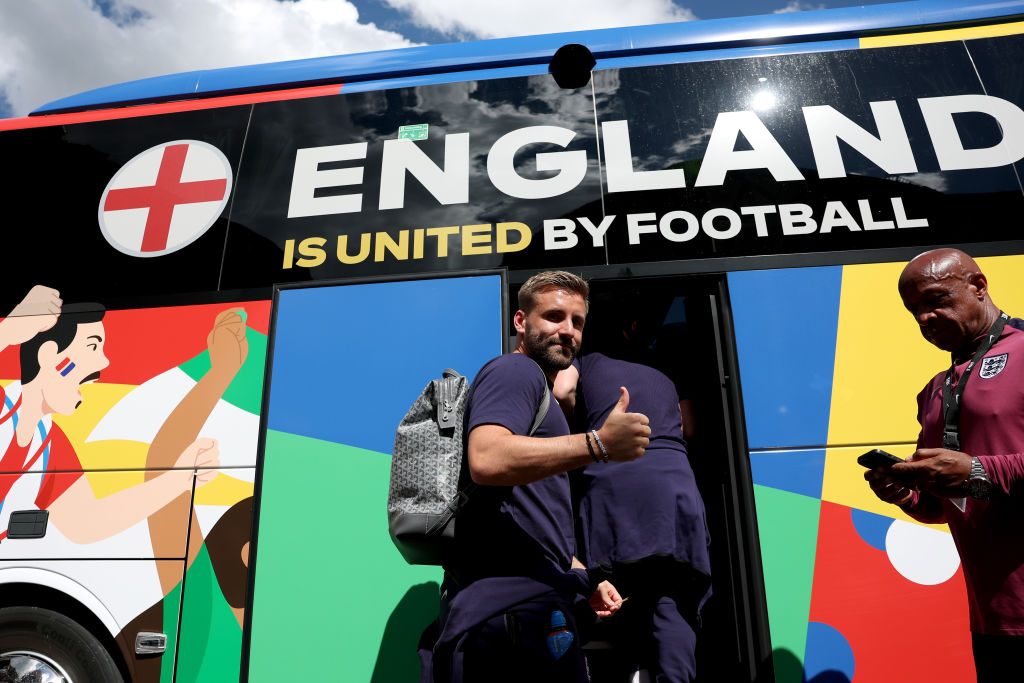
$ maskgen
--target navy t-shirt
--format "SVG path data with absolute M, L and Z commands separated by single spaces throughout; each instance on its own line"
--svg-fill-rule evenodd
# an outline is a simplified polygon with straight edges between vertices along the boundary
M 619 399 L 621 386 L 625 386 L 630 394 L 629 412 L 644 413 L 649 419 L 652 432 L 644 457 L 632 462 L 592 463 L 577 473 L 582 493 L 580 502 L 581 544 L 579 555 L 590 567 L 600 562 L 630 563 L 652 557 L 669 557 L 686 564 L 703 574 L 710 575 L 709 541 L 703 504 L 690 466 L 682 433 L 678 398 L 672 381 L 661 372 L 648 366 L 615 359 L 599 353 L 591 353 L 574 362 L 580 373 L 574 419 L 585 421 L 582 428 L 599 430 Z
M 665 447 L 680 450 L 685 454 L 686 448 L 681 425 L 681 414 L 678 406 L 679 400 L 673 381 L 661 371 L 643 364 L 616 359 L 601 353 L 590 353 L 572 362 L 580 374 L 577 410 L 585 410 L 587 427 L 597 429 L 603 424 L 619 399 L 621 386 L 625 386 L 631 395 L 627 412 L 641 413 L 649 417 L 651 432 L 649 448 Z
M 456 522 L 456 558 L 451 568 L 472 580 L 488 576 L 542 576 L 552 572 L 561 573 L 569 569 L 574 551 L 573 518 L 569 482 L 566 474 L 557 474 L 527 485 L 506 487 L 478 486 Z M 524 354 L 514 353 L 497 357 L 486 364 L 476 376 L 471 387 L 464 421 L 467 445 L 473 429 L 486 424 L 500 425 L 519 435 L 528 435 L 543 396 L 547 378 L 535 362 Z M 533 436 L 540 438 L 570 434 L 564 415 L 553 398 L 547 415 Z

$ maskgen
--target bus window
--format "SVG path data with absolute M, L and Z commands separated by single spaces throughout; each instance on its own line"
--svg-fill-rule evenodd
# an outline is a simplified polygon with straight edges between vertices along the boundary
M 950 100 L 955 97 L 987 94 L 990 84 L 1019 105 L 1019 86 L 990 70 L 983 84 L 963 43 L 951 42 L 876 49 L 862 49 L 596 71 L 594 79 L 606 163 L 611 169 L 621 158 L 624 173 L 608 173 L 604 210 L 623 223 L 607 231 L 611 262 L 705 258 L 794 251 L 849 250 L 927 243 L 955 243 L 965 240 L 964 228 L 977 221 L 976 202 L 983 201 L 997 214 L 1016 215 L 1024 208 L 1014 167 L 973 157 L 958 173 L 942 173 L 954 156 L 953 148 L 985 149 L 999 144 L 1003 136 L 996 118 L 980 111 L 956 113 L 960 144 L 937 135 L 938 105 L 971 108 L 981 100 Z M 986 224 L 988 234 L 1014 240 L 1009 223 Z M 1015 36 L 997 39 L 1011 50 L 1024 39 Z M 630 172 L 626 154 L 634 156 Z M 641 117 L 648 125 L 634 125 Z

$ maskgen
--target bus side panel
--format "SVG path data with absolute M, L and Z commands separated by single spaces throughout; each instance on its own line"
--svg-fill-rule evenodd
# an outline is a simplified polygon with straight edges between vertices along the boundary
M 736 327 L 776 673 L 779 682 L 809 680 L 824 671 L 838 671 L 852 680 L 971 680 L 973 675 L 965 588 L 956 550 L 946 527 L 921 525 L 871 494 L 855 457 L 876 446 L 905 457 L 915 450 L 917 431 L 915 397 L 927 381 L 948 364 L 948 356 L 924 341 L 894 288 L 903 263 L 880 264 L 735 273 L 728 276 Z M 997 303 L 1011 313 L 1023 309 L 1022 256 L 979 258 Z M 902 648 L 899 659 L 892 656 L 891 622 L 894 616 L 910 614 L 929 627 L 928 649 Z
M 0 581 L 35 584 L 72 598 L 93 612 L 118 642 L 136 681 L 171 681 L 177 657 L 178 681 L 226 680 L 238 676 L 256 457 L 270 301 L 242 301 L 186 306 L 106 311 L 98 322 L 78 323 L 74 338 L 63 352 L 67 358 L 55 367 L 21 368 L 17 344 L 0 354 L 0 383 L 5 389 L 4 434 L 14 444 L 12 423 L 29 421 L 28 403 L 9 398 L 40 395 L 53 405 L 70 390 L 81 402 L 40 420 L 37 428 L 51 431 L 49 450 L 40 444 L 41 460 L 24 471 L 0 473 L 2 525 L 6 531 L 11 510 L 47 512 L 42 538 L 5 538 L 0 546 Z M 140 630 L 166 633 L 169 646 L 162 656 L 135 657 L 135 637 Z M 81 348 L 82 329 L 90 334 Z
M 810 603 L 824 457 L 820 449 L 798 448 L 823 444 L 827 438 L 829 401 L 842 268 L 824 268 L 736 273 L 728 277 L 735 324 L 753 479 L 777 680 L 799 682 L 807 639 L 807 619 Z M 782 451 L 762 451 L 767 448 L 786 448 Z
M 262 457 L 248 678 L 254 682 L 278 680 L 397 681 L 415 681 L 421 669 L 416 650 L 422 631 L 437 617 L 442 573 L 440 566 L 407 566 L 387 533 L 387 498 L 396 426 L 425 385 L 450 365 L 471 380 L 482 365 L 502 351 L 503 277 L 495 275 L 286 289 L 279 293 L 275 310 L 272 368 L 268 391 L 266 440 Z
M 252 483 L 255 479 L 255 468 L 240 468 L 221 472 L 218 478 L 235 490 L 234 495 L 218 492 L 217 501 L 198 496 L 196 509 L 201 527 L 210 529 L 185 577 L 185 592 L 175 681 L 193 683 L 232 681 L 239 677 L 244 611 L 247 607 L 245 596 L 248 576 L 248 549 L 252 533 L 251 524 L 253 509 Z

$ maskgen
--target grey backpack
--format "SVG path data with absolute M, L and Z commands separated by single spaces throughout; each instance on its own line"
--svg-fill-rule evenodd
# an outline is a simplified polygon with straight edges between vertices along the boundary
M 467 477 L 460 490 L 460 479 L 464 461 L 464 433 L 463 424 L 469 389 L 469 380 L 448 367 L 441 378 L 432 380 L 420 394 L 398 426 L 394 445 L 387 507 L 390 536 L 408 564 L 440 565 L 445 562 L 454 538 L 455 517 L 466 502 L 475 484 Z M 545 380 L 545 394 L 541 401 L 529 432 L 531 437 L 546 416 L 550 406 L 550 394 Z

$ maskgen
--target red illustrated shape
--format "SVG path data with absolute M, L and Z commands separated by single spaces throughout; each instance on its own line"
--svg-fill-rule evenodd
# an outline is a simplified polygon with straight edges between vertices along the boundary
M 853 682 L 899 681 L 903 683 L 933 683 L 937 681 L 973 681 L 975 677 L 970 637 L 967 600 L 962 567 L 945 583 L 931 586 L 917 584 L 903 577 L 892 565 L 886 553 L 867 544 L 856 532 L 849 507 L 822 501 L 809 620 L 828 624 L 843 634 L 853 651 L 855 662 Z
M 224 310 L 242 308 L 247 313 L 246 326 L 265 335 L 268 333 L 271 301 L 252 301 L 107 311 L 103 321 L 106 334 L 105 352 L 111 364 L 101 372 L 100 382 L 137 385 L 202 353 L 207 347 L 207 339 L 217 315 Z M 0 352 L 0 379 L 18 379 L 20 375 L 18 346 Z

